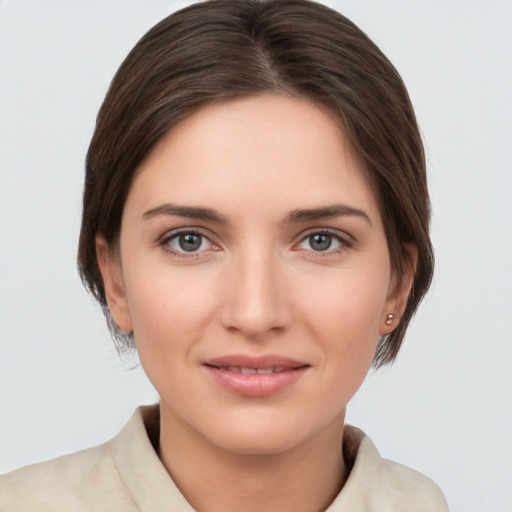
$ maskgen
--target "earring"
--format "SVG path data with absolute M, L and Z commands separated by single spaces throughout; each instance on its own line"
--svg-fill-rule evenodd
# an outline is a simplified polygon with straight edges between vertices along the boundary
M 395 316 L 394 314 L 387 314 L 386 317 L 385 324 L 388 326 L 392 325 L 394 320 Z

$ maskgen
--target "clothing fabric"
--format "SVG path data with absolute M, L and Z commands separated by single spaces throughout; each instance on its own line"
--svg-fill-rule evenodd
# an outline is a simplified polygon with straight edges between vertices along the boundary
M 0 512 L 110 512 L 114 511 L 131 512 L 194 512 L 169 475 L 157 456 L 154 446 L 158 437 L 158 406 L 144 406 L 137 409 L 132 417 L 116 437 L 104 444 L 53 460 L 25 467 L 0 477 Z M 425 476 L 407 467 L 382 458 L 369 438 L 360 429 L 346 425 L 344 432 L 343 456 L 354 461 L 348 478 L 341 491 L 326 512 L 447 512 L 448 508 L 444 497 L 438 486 Z

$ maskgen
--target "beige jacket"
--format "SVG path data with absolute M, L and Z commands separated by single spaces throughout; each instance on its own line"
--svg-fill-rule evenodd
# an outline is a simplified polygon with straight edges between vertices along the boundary
M 131 512 L 193 512 L 192 508 L 178 489 L 160 461 L 152 445 L 147 433 L 155 416 L 155 406 L 139 407 L 118 435 L 107 443 L 50 461 L 32 465 L 0 476 L 0 512 L 110 512 L 114 511 Z M 348 425 L 344 432 L 344 453 L 354 458 L 354 464 L 344 487 L 326 512 L 447 512 L 448 508 L 442 492 L 430 479 L 412 469 L 382 458 L 369 438 L 361 431 Z

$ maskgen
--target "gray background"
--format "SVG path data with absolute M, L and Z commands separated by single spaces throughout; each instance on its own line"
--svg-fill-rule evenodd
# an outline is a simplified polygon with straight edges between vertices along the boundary
M 433 288 L 416 318 L 396 365 L 371 375 L 351 404 L 347 419 L 369 433 L 383 455 L 425 472 L 441 485 L 454 512 L 512 512 L 512 343 L 509 324 L 512 316 L 512 65 L 512 2 L 508 0 L 343 0 L 326 2 L 357 22 L 381 47 L 402 74 L 415 105 L 426 145 L 434 210 L 433 237 L 437 252 L 437 272 Z M 0 472 L 103 442 L 115 434 L 138 404 L 155 402 L 156 394 L 139 369 L 130 370 L 137 360 L 120 360 L 113 349 L 100 312 L 82 288 L 75 269 L 84 157 L 97 111 L 112 75 L 132 45 L 152 25 L 184 3 L 161 0 L 58 1 L 54 0 L 0 0 Z

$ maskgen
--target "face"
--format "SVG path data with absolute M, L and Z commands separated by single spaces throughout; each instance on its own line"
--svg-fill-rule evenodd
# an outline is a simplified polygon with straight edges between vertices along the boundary
M 109 258 L 105 241 L 97 240 L 100 267 L 103 273 L 109 306 L 121 330 L 133 331 L 141 363 L 161 398 L 162 429 L 193 433 L 210 445 L 237 453 L 275 453 L 292 448 L 342 428 L 346 405 L 363 380 L 371 364 L 379 335 L 389 333 L 393 327 L 384 324 L 388 312 L 399 316 L 404 296 L 392 277 L 387 244 L 377 202 L 365 178 L 363 166 L 352 151 L 335 119 L 310 102 L 270 95 L 215 104 L 202 108 L 172 129 L 140 166 L 125 205 L 120 236 L 120 256 Z

